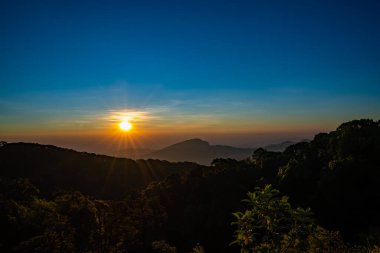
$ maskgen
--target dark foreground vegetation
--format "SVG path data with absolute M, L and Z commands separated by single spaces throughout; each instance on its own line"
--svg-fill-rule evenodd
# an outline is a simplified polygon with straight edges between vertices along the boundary
M 77 152 L 56 147 L 22 143 L 14 144 L 2 143 L 0 149 L 0 227 L 1 231 L 0 252 L 240 252 L 379 252 L 376 246 L 380 244 L 380 121 L 366 120 L 357 120 L 342 124 L 335 132 L 317 134 L 312 141 L 292 145 L 283 152 L 270 152 L 263 149 L 257 149 L 250 158 L 240 161 L 229 159 L 215 159 L 210 167 L 189 163 L 171 163 L 155 160 L 130 160 Z

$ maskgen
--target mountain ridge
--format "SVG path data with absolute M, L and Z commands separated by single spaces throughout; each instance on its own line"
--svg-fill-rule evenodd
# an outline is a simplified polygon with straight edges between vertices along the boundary
M 251 156 L 258 147 L 250 148 L 243 148 L 226 145 L 211 145 L 206 141 L 199 138 L 193 138 L 176 143 L 144 155 L 143 158 L 148 158 L 164 160 L 172 162 L 182 162 L 184 161 L 193 162 L 204 165 L 210 165 L 213 160 L 219 158 L 229 158 L 239 160 L 245 159 Z M 296 143 L 291 141 L 286 141 L 276 144 L 272 144 L 262 147 L 269 151 L 275 151 L 277 152 L 285 150 L 285 148 Z

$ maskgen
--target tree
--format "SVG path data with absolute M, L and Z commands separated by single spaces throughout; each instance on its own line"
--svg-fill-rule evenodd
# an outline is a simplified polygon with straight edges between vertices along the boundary
M 253 192 L 247 192 L 248 199 L 242 200 L 247 203 L 249 208 L 243 212 L 232 213 L 237 220 L 231 224 L 236 227 L 235 234 L 236 240 L 231 244 L 238 244 L 241 248 L 241 253 L 258 252 L 297 252 L 306 250 L 309 247 L 307 238 L 312 233 L 314 225 L 311 217 L 311 213 L 310 209 L 292 208 L 286 196 L 279 197 L 279 191 L 275 189 L 270 185 L 266 185 L 263 189 L 258 188 Z
M 203 246 L 198 243 L 196 244 L 198 245 L 194 246 L 194 247 L 190 253 L 205 253 L 205 251 L 203 247 Z
M 169 245 L 166 241 L 162 240 L 163 241 L 154 241 L 152 244 L 152 248 L 154 252 L 163 253 L 176 253 L 177 251 L 175 247 Z

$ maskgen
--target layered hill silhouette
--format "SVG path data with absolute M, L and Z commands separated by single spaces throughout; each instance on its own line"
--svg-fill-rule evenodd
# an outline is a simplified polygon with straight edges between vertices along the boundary
M 150 182 L 164 179 L 174 172 L 202 167 L 200 164 L 209 165 L 215 158 L 232 158 L 238 160 L 244 159 L 252 155 L 255 149 L 233 147 L 218 145 L 211 145 L 207 142 L 199 139 L 193 139 L 175 144 L 145 156 L 145 160 L 134 160 L 126 158 L 120 158 L 84 152 L 78 152 L 70 149 L 62 148 L 51 145 L 43 145 L 31 143 L 0 143 L 0 168 L 2 177 L 11 178 L 29 178 L 43 193 L 50 194 L 62 190 L 78 190 L 86 194 L 101 198 L 116 198 L 124 196 L 126 192 L 132 189 L 141 189 L 147 186 Z
M 145 157 L 155 159 L 165 160 L 173 162 L 189 161 L 194 162 L 201 164 L 208 165 L 216 158 L 231 158 L 239 160 L 245 159 L 251 155 L 255 149 L 245 148 L 238 148 L 229 146 L 219 145 L 211 145 L 206 141 L 199 139 L 191 139 L 178 143 L 174 144 L 157 151 L 151 153 L 146 155 Z
M 27 178 L 44 193 L 49 194 L 62 190 L 78 190 L 85 194 L 91 195 L 100 198 L 118 198 L 124 196 L 126 192 L 132 189 L 140 189 L 146 187 L 150 182 L 163 179 L 171 173 L 198 167 L 199 165 L 192 163 L 170 163 L 165 161 L 153 160 L 134 160 L 126 158 L 119 158 L 71 150 L 50 145 L 43 145 L 31 143 L 12 143 L 0 142 L 0 165 L 1 177 L 10 178 Z
M 205 165 L 210 165 L 214 159 L 222 158 L 226 159 L 229 158 L 238 160 L 242 160 L 250 157 L 257 148 L 241 148 L 224 145 L 210 145 L 207 141 L 195 138 L 174 144 L 159 150 L 150 153 L 144 156 L 144 158 L 149 158 L 156 159 L 165 160 L 173 162 L 182 162 L 184 161 L 193 162 Z M 295 142 L 290 141 L 286 141 L 281 143 L 268 145 L 263 148 L 269 151 L 280 152 L 285 150 L 289 146 L 295 144 Z
M 31 143 L 0 143 L 0 167 L 2 177 L 13 178 L 28 178 L 45 193 L 51 193 L 61 190 L 79 190 L 83 193 L 102 198 L 117 198 L 124 195 L 129 189 L 140 189 L 146 187 L 150 182 L 160 180 L 175 172 L 202 167 L 198 164 L 209 165 L 215 158 L 232 158 L 238 160 L 244 159 L 252 155 L 255 149 L 233 147 L 218 145 L 211 145 L 207 142 L 199 139 L 191 139 L 165 148 L 147 155 L 145 160 L 134 160 L 126 158 L 120 158 L 84 152 L 78 152 L 70 149 L 62 148 L 51 145 L 43 145 Z
M 231 213 L 241 209 L 241 200 L 247 192 L 266 185 L 271 185 L 289 198 L 289 203 L 293 206 L 311 208 L 315 218 L 315 224 L 331 231 L 340 231 L 344 240 L 350 243 L 364 243 L 368 245 L 379 245 L 380 217 L 380 192 L 378 188 L 380 176 L 380 121 L 364 119 L 343 123 L 335 131 L 317 134 L 311 141 L 297 143 L 288 147 L 282 152 L 273 152 L 260 148 L 255 150 L 249 159 L 239 161 L 231 159 L 218 159 L 210 166 L 204 166 L 193 163 L 173 163 L 157 160 L 133 160 L 86 153 L 45 145 L 22 143 L 0 143 L 0 221 L 4 235 L 0 241 L 0 252 L 34 252 L 36 245 L 48 245 L 41 252 L 62 251 L 61 245 L 66 245 L 63 252 L 115 252 L 115 246 L 120 245 L 130 253 L 151 252 L 152 243 L 159 238 L 169 241 L 178 248 L 178 252 L 189 252 L 195 243 L 201 242 L 209 252 L 238 252 L 228 244 L 233 240 L 233 232 L 230 225 L 234 218 Z M 196 148 L 212 146 L 202 140 L 192 141 Z M 332 252 L 343 252 L 339 249 Z

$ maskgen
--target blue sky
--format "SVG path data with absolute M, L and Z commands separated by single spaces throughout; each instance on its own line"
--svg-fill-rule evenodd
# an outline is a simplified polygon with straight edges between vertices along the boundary
M 157 134 L 171 132 L 171 128 L 195 135 L 203 134 L 207 139 L 207 133 L 254 133 L 266 130 L 270 132 L 314 132 L 332 130 L 344 121 L 360 118 L 380 118 L 380 1 L 29 1 L 5 1 L 0 2 L 0 134 L 7 136 L 42 135 L 41 130 L 61 135 L 74 131 L 102 131 L 108 123 L 103 120 L 116 111 L 149 113 L 146 121 L 140 120 L 141 129 Z M 224 142 L 220 136 L 215 142 Z

